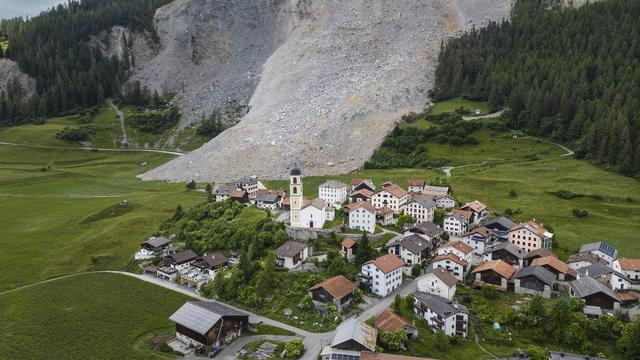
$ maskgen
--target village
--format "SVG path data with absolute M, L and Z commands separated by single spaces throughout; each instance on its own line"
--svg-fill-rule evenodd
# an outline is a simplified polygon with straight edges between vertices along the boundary
M 274 249 L 276 265 L 288 272 L 318 272 L 314 258 L 327 257 L 315 254 L 311 240 L 334 233 L 340 238 L 339 254 L 349 263 L 356 263 L 361 246 L 369 246 L 369 239 L 389 239 L 374 250 L 374 256 L 358 265 L 356 272 L 347 277 L 340 275 L 322 280 L 307 289 L 313 310 L 329 317 L 339 314 L 341 321 L 335 330 L 325 333 L 326 342 L 319 345 L 320 353 L 312 353 L 308 346 L 304 358 L 349 359 L 403 360 L 413 357 L 382 353 L 376 342 L 381 333 L 400 334 L 400 343 L 409 342 L 419 336 L 416 325 L 393 310 L 392 305 L 400 296 L 412 298 L 412 311 L 432 332 L 465 339 L 471 337 L 468 309 L 457 300 L 456 289 L 461 287 L 473 291 L 487 289 L 500 294 L 513 293 L 530 297 L 579 299 L 582 303 L 581 312 L 590 319 L 612 316 L 622 311 L 632 318 L 636 315 L 635 305 L 640 297 L 640 260 L 621 257 L 617 249 L 603 242 L 585 244 L 564 263 L 552 253 L 554 234 L 533 219 L 519 223 L 490 209 L 479 200 L 458 204 L 449 187 L 429 185 L 426 180 L 410 179 L 405 188 L 390 181 L 377 185 L 370 179 L 353 179 L 350 185 L 330 179 L 318 187 L 319 198 L 305 199 L 302 171 L 294 166 L 289 179 L 289 189 L 269 189 L 256 177 L 245 177 L 232 184 L 218 184 L 211 188 L 211 202 L 238 202 L 244 206 L 267 210 L 276 221 L 284 223 L 290 239 Z M 187 302 L 170 317 L 176 327 L 175 338 L 170 345 L 181 354 L 198 353 L 214 355 L 225 350 L 238 337 L 251 333 L 250 313 L 219 302 Z M 175 249 L 171 237 L 153 237 L 141 244 L 135 260 L 157 259 L 157 265 L 144 266 L 145 275 L 199 292 L 200 288 L 240 262 L 240 253 L 235 251 L 198 254 L 190 248 Z M 244 349 L 230 357 L 269 358 L 278 346 L 266 341 L 250 355 Z M 549 358 L 581 359 L 585 356 L 549 351 Z

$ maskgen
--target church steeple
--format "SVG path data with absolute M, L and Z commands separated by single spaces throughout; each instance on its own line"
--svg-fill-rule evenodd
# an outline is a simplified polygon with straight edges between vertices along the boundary
M 300 216 L 300 211 L 303 205 L 303 185 L 302 181 L 301 170 L 295 165 L 290 174 L 290 190 L 289 194 L 290 198 L 290 218 L 291 226 L 300 226 L 301 219 Z

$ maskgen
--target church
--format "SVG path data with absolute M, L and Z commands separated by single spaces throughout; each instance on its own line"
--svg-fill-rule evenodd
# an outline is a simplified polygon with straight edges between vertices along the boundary
M 311 228 L 322 229 L 326 221 L 331 221 L 335 219 L 335 209 L 323 200 L 318 198 L 311 201 L 303 198 L 303 186 L 301 172 L 300 168 L 294 167 L 291 172 L 290 179 L 290 222 L 292 227 L 303 228 Z

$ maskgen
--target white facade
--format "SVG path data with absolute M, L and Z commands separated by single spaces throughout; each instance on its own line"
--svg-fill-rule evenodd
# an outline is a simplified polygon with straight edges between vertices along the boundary
M 436 198 L 436 207 L 439 208 L 448 209 L 453 208 L 457 205 L 456 204 L 455 200 L 450 196 L 442 196 Z
M 377 208 L 388 207 L 393 210 L 394 214 L 398 215 L 403 210 L 404 206 L 407 202 L 408 198 L 408 194 L 398 197 L 392 194 L 386 190 L 382 190 L 372 196 L 371 202 L 373 206 Z
M 447 258 L 435 261 L 431 264 L 434 268 L 441 267 L 445 269 L 451 273 L 457 279 L 462 282 L 463 281 L 469 267 L 461 265 L 457 262 Z
M 297 255 L 293 257 L 291 257 L 285 256 L 281 257 L 282 261 L 282 266 L 288 269 L 290 269 L 294 268 L 303 263 L 308 259 L 310 255 L 310 250 L 309 252 L 310 247 L 306 247 Z
M 300 221 L 298 227 L 308 228 L 312 228 L 321 229 L 326 221 L 333 221 L 335 218 L 335 210 L 331 207 L 328 206 L 321 201 L 320 202 L 314 201 L 312 204 L 305 207 L 299 211 L 299 215 Z M 324 204 L 319 204 L 321 202 Z
M 313 200 L 310 204 L 305 205 L 303 195 L 303 188 L 302 177 L 300 174 L 300 170 L 296 168 L 292 172 L 290 179 L 290 222 L 292 227 L 311 228 L 321 229 L 326 221 L 331 221 L 335 219 L 335 212 L 334 208 L 327 205 L 325 201 L 318 199 Z
M 302 178 L 299 169 L 294 169 L 290 178 L 290 189 L 289 193 L 290 201 L 290 222 L 292 227 L 303 227 L 300 211 L 302 210 L 304 200 L 303 197 L 303 189 Z
M 335 208 L 340 208 L 342 203 L 346 202 L 347 196 L 347 185 L 336 181 L 330 180 L 319 186 L 319 198 L 325 201 L 329 205 Z
M 474 262 L 473 255 L 473 251 L 465 252 L 462 248 L 467 246 L 457 247 L 450 245 L 444 244 L 437 249 L 437 255 L 442 255 L 453 254 L 459 258 L 464 260 L 470 264 Z M 462 242 L 460 244 L 468 245 Z
M 607 262 L 609 266 L 613 266 L 612 265 L 615 260 L 615 258 L 604 252 L 600 250 L 593 250 L 589 252 L 591 253 L 598 256 Z
M 628 266 L 623 267 L 620 259 L 618 259 L 613 262 L 612 267 L 614 270 L 619 272 L 623 274 L 629 279 L 633 281 L 637 281 L 640 280 L 640 268 Z M 623 259 L 622 262 L 623 262 L 627 259 Z
M 402 272 L 402 267 L 399 267 L 387 273 L 385 273 L 371 262 L 362 265 L 361 269 L 361 273 L 371 279 L 371 292 L 380 296 L 384 297 L 388 295 L 401 285 L 403 277 Z
M 459 336 L 466 338 L 468 334 L 467 328 L 468 326 L 468 315 L 465 308 L 460 305 L 454 304 L 449 304 L 451 311 L 446 311 L 446 314 L 440 314 L 436 309 L 432 309 L 429 305 L 417 300 L 414 304 L 414 312 L 418 317 L 423 318 L 433 331 L 441 331 L 448 336 Z M 442 301 L 447 301 L 446 299 L 442 299 Z M 438 304 L 438 308 L 442 306 Z
M 360 206 L 350 211 L 349 216 L 349 228 L 355 230 L 366 231 L 370 233 L 374 233 L 376 225 L 376 212 L 375 208 L 371 209 L 364 206 Z
M 446 284 L 432 272 L 425 275 L 416 279 L 417 287 L 417 291 L 425 292 L 431 294 L 440 296 L 449 300 L 453 300 L 456 290 L 456 285 L 450 286 Z
M 468 230 L 468 222 L 463 216 L 453 215 L 447 214 L 444 219 L 443 224 L 443 229 L 448 235 L 453 236 L 462 237 Z
M 405 214 L 410 216 L 414 219 L 416 223 L 427 222 L 433 222 L 434 218 L 435 210 L 435 203 L 428 201 L 412 201 L 405 206 L 404 210 Z M 433 204 L 433 206 L 430 205 Z
M 474 236 L 474 234 L 470 234 L 468 235 L 463 237 L 462 241 L 466 244 L 473 248 L 473 253 L 477 255 L 481 255 L 485 253 L 487 245 L 487 243 L 486 239 L 479 237 Z

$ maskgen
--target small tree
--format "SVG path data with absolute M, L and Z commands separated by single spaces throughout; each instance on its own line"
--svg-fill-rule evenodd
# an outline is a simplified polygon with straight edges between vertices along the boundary
M 192 190 L 196 189 L 197 184 L 196 183 L 193 179 L 188 182 L 187 181 L 186 187 L 188 190 Z
M 297 338 L 289 341 L 285 343 L 284 348 L 285 352 L 286 350 L 287 357 L 292 358 L 297 358 L 301 357 L 304 353 L 305 352 L 305 348 L 302 339 Z
M 356 265 L 360 265 L 371 259 L 375 256 L 375 250 L 372 248 L 366 233 L 364 233 L 361 238 L 357 245 L 357 250 L 355 258 Z
M 380 344 L 385 350 L 392 351 L 396 351 L 401 350 L 408 338 L 406 332 L 402 329 L 396 331 L 392 332 L 386 331 L 381 331 L 379 334 L 379 338 Z
M 207 192 L 208 200 L 211 201 L 213 199 L 212 188 L 211 184 L 207 183 L 205 188 L 206 194 Z
M 417 264 L 413 266 L 411 272 L 412 277 L 417 277 L 421 274 L 422 270 L 422 268 L 421 264 Z

